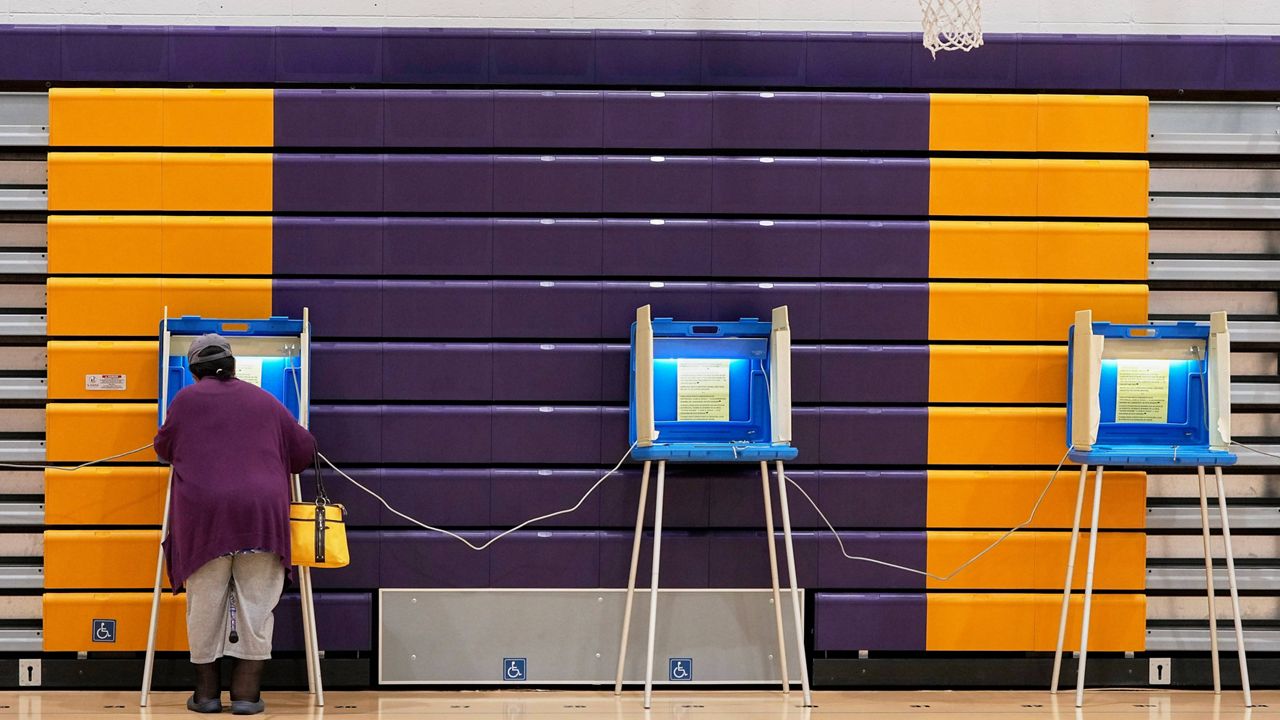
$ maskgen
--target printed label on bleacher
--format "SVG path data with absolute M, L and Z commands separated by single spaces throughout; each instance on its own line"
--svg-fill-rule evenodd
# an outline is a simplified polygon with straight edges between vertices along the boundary
M 1169 364 L 1162 360 L 1117 360 L 1117 368 L 1115 421 L 1119 423 L 1168 423 L 1169 391 Z
M 679 359 L 677 363 L 677 421 L 729 421 L 729 379 L 730 361 L 726 359 Z
M 87 374 L 85 377 L 85 389 L 89 391 L 122 391 L 126 390 L 127 378 L 126 374 Z

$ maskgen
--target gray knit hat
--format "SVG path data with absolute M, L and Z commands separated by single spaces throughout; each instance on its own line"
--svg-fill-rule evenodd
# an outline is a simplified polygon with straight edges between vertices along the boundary
M 230 357 L 234 357 L 231 348 L 226 339 L 215 333 L 209 333 L 201 336 L 192 342 L 188 350 L 187 357 L 190 365 L 194 365 Z M 215 348 L 218 350 L 201 355 L 199 353 L 209 348 Z

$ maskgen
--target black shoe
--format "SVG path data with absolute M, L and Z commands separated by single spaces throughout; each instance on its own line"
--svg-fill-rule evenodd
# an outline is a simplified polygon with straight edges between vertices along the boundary
M 263 713 L 265 709 L 265 702 L 261 699 L 253 701 L 232 700 L 232 714 L 239 715 L 251 715 Z
M 209 714 L 222 712 L 223 708 L 219 698 L 216 697 L 208 700 L 201 701 L 197 701 L 194 694 L 187 700 L 187 709 L 192 712 Z

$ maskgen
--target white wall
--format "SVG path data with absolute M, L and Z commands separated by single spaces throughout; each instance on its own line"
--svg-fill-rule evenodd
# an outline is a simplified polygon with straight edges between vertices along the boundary
M 655 28 L 919 31 L 921 14 L 917 0 L 0 0 L 0 17 L 11 23 L 209 24 L 244 25 L 324 25 L 606 28 Z M 985 30 L 993 32 L 1280 34 L 1280 0 L 982 0 Z

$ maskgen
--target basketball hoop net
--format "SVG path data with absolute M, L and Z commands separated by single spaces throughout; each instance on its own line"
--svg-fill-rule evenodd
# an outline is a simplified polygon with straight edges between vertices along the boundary
M 938 51 L 948 51 L 961 50 L 967 52 L 982 45 L 983 41 L 981 25 L 981 0 L 920 0 L 923 11 L 924 46 L 931 51 L 935 59 Z

